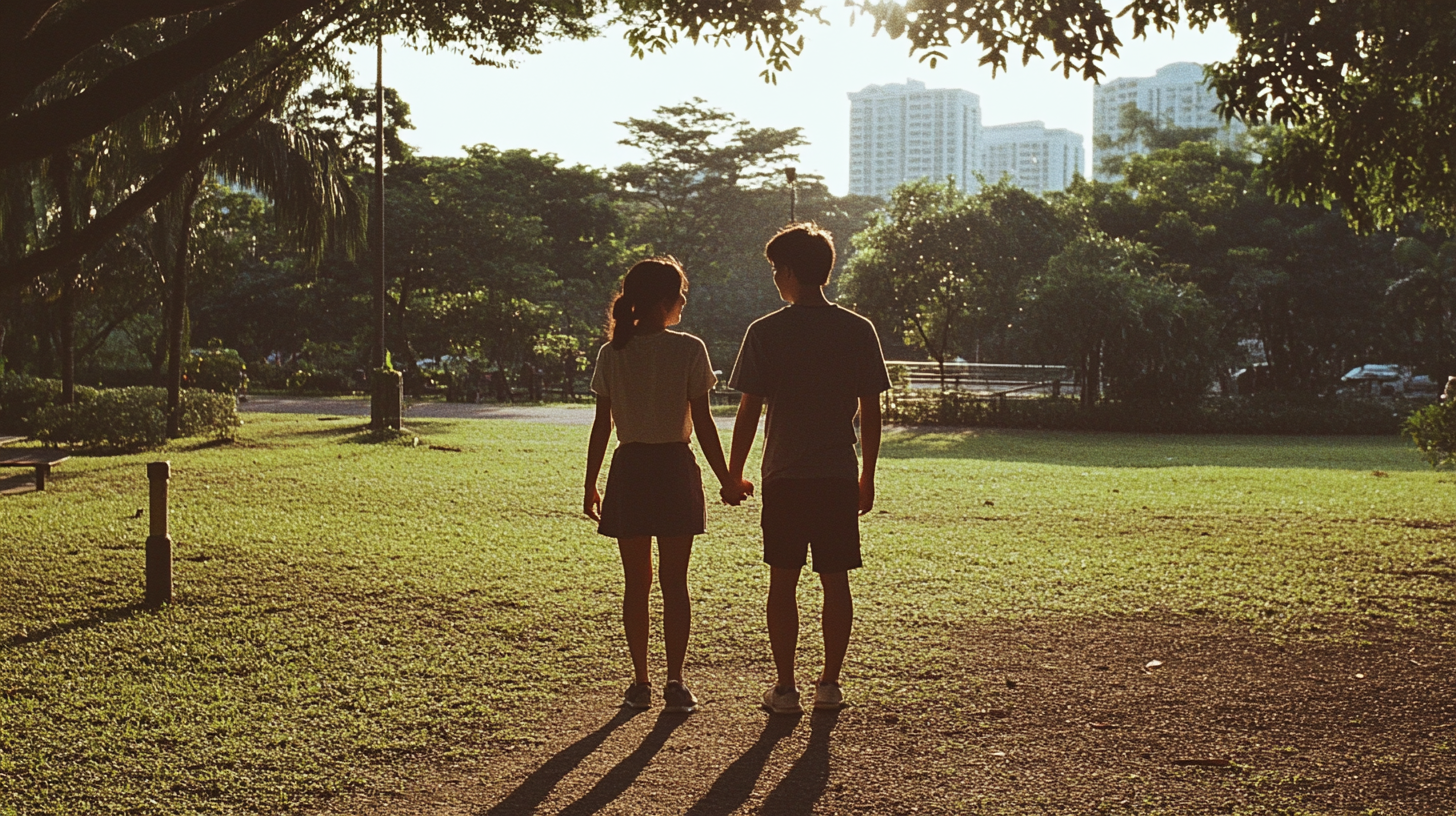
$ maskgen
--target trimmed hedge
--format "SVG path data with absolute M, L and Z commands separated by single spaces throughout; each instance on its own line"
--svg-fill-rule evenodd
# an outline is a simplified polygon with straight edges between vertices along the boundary
M 76 388 L 76 403 L 69 405 L 54 404 L 60 395 L 60 382 L 7 374 L 0 382 L 0 430 L 29 435 L 45 443 L 87 448 L 135 451 L 158 447 L 166 443 L 166 389 L 153 387 L 106 389 Z M 183 437 L 204 436 L 227 439 L 240 424 L 235 396 L 194 389 L 183 389 L 181 401 L 180 432 Z
M 1401 431 L 1403 420 L 1424 403 L 1406 400 L 1292 395 L 1269 395 L 1208 398 L 1193 406 L 1182 407 L 1105 403 L 1085 410 L 1074 397 L 990 398 L 961 393 L 933 394 L 906 400 L 904 392 L 895 392 L 885 398 L 885 420 L 905 424 L 1068 430 L 1088 430 L 1145 433 L 1322 435 L 1395 435 Z

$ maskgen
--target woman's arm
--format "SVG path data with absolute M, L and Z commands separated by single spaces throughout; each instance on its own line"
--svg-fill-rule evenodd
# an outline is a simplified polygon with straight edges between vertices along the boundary
M 583 504 L 584 513 L 593 520 L 600 521 L 600 512 L 601 498 L 597 486 L 601 467 L 610 438 L 612 427 L 609 397 L 602 395 L 597 395 L 596 410 L 588 447 Z
M 709 404 L 709 396 L 706 392 L 700 397 L 690 401 L 691 414 L 695 432 L 700 446 L 721 487 L 720 494 L 724 501 L 731 504 L 738 504 L 744 495 L 751 495 L 753 490 L 752 484 L 740 478 L 735 480 L 730 473 L 721 444 L 716 425 L 713 421 Z

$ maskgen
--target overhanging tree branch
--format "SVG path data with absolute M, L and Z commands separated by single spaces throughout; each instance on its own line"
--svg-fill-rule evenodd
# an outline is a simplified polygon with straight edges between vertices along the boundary
M 239 0 L 105 0 L 83 4 L 48 20 L 42 18 L 31 20 L 22 34 L 11 41 L 16 44 L 0 55 L 0 77 L 6 78 L 0 84 L 0 110 L 14 110 L 32 92 L 72 60 L 88 49 L 100 44 L 127 27 L 147 20 L 234 5 Z M 15 24 L 25 25 L 22 17 Z
M 324 0 L 247 0 L 217 17 L 194 36 L 126 65 L 80 93 L 30 113 L 14 116 L 0 123 L 0 167 L 38 159 L 53 151 L 57 145 L 69 144 L 98 131 L 120 117 L 141 108 L 188 79 L 217 67 L 301 12 L 320 4 Z
M 15 291 L 50 271 L 100 249 L 114 236 L 134 220 L 155 206 L 167 195 L 172 192 L 199 163 L 245 132 L 269 113 L 277 104 L 271 99 L 262 103 L 225 131 L 210 140 L 198 139 L 178 147 L 164 168 L 104 215 L 94 220 L 67 242 L 35 253 L 0 268 L 0 291 Z

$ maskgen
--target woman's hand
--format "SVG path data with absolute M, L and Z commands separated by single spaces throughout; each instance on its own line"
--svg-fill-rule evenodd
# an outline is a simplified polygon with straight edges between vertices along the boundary
M 583 503 L 583 509 L 585 514 L 594 521 L 600 522 L 601 497 L 597 488 L 593 485 L 585 488 Z
M 737 484 L 724 484 L 720 490 L 720 497 L 724 503 L 733 506 L 739 506 L 745 497 L 753 495 L 754 487 L 751 482 L 745 479 L 740 479 Z

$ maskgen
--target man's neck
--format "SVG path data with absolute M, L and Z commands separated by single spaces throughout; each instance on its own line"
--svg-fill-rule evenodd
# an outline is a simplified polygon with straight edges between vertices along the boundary
M 826 299 L 824 295 L 822 287 L 815 287 L 811 290 L 798 292 L 794 298 L 789 301 L 791 305 L 805 308 L 826 307 L 836 305 Z

